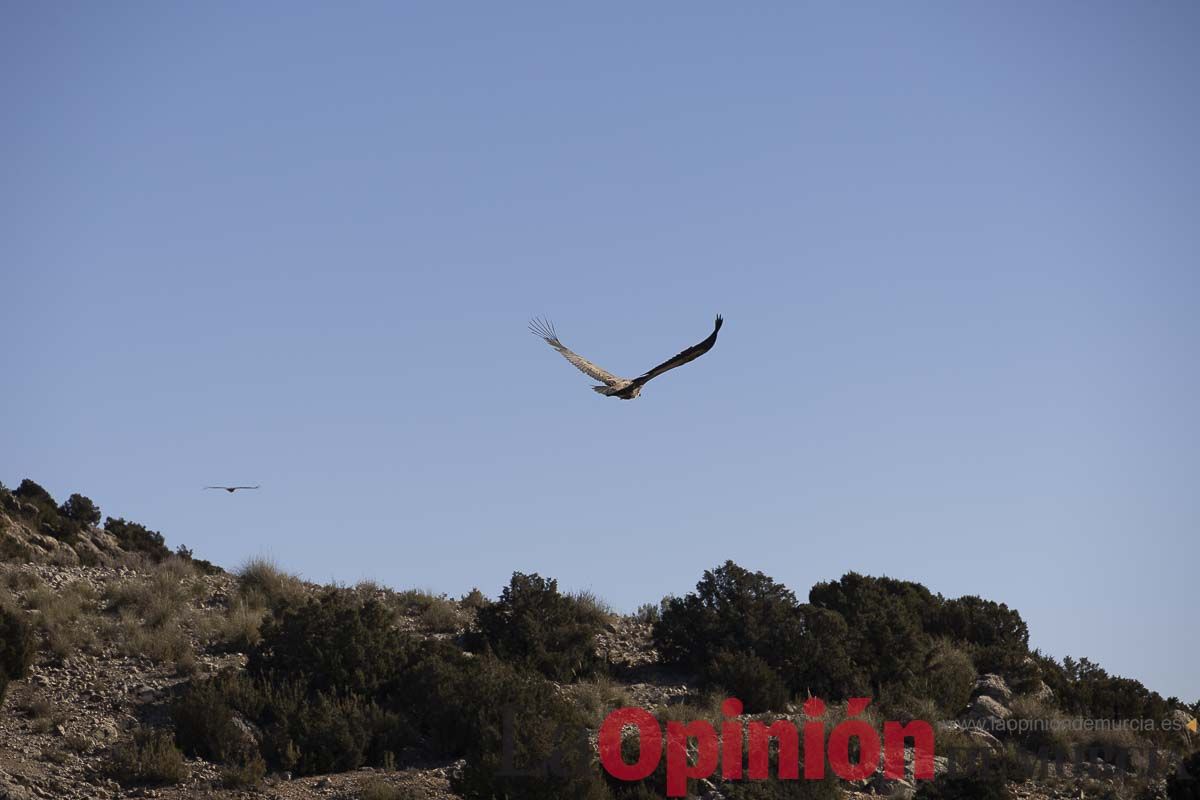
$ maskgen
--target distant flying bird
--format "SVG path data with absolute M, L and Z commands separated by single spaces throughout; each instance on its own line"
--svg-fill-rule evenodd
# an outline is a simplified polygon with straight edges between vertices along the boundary
M 700 343 L 686 349 L 675 356 L 634 379 L 617 377 L 576 354 L 561 343 L 552 324 L 544 319 L 536 318 L 529 323 L 531 332 L 543 339 L 579 370 L 605 385 L 591 387 L 595 391 L 606 396 L 630 400 L 639 396 L 643 386 L 655 377 L 698 358 L 709 351 L 714 345 L 723 322 L 722 316 L 717 315 L 712 333 Z
M 257 486 L 207 486 L 202 488 L 207 489 L 221 489 L 233 494 L 236 490 L 256 490 L 261 487 Z

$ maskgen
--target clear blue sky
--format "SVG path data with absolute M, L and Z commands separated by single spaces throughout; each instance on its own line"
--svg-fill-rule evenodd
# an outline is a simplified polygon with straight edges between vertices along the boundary
M 592 588 L 623 610 L 692 588 L 702 571 L 729 558 L 777 577 L 805 597 L 811 584 L 853 570 L 917 580 L 946 595 L 974 593 L 1018 607 L 1044 651 L 1091 657 L 1164 693 L 1197 700 L 1200 486 L 1200 6 L 1190 2 L 1134 3 L 682 4 L 354 4 L 350 7 L 265 3 L 5 3 L 0 22 L 0 331 L 4 338 L 0 478 L 9 486 L 30 475 L 61 498 L 76 490 L 228 567 L 261 553 L 310 578 L 496 594 L 514 569 L 554 575 L 565 589 Z M 709 356 L 653 382 L 634 403 L 607 399 L 524 327 L 530 315 L 549 314 L 568 345 L 619 374 L 635 375 L 707 334 L 717 311 L 728 321 Z M 216 482 L 262 483 L 262 491 L 232 496 L 199 488 Z

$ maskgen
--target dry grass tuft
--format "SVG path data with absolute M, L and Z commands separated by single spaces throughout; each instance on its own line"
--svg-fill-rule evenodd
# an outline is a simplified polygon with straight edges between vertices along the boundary
M 406 796 L 399 787 L 394 786 L 382 778 L 378 777 L 372 777 L 363 781 L 358 787 L 360 800 L 400 800 Z
M 307 593 L 303 581 L 299 578 L 282 570 L 271 560 L 264 557 L 256 557 L 246 561 L 237 572 L 239 593 L 244 601 L 250 606 L 266 609 L 270 609 L 282 606 L 292 606 L 302 603 Z

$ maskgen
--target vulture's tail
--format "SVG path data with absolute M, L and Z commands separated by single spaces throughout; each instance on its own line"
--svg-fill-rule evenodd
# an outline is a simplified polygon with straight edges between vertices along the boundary
M 610 387 L 606 385 L 599 385 L 591 387 L 593 391 L 602 394 L 607 394 L 610 389 Z

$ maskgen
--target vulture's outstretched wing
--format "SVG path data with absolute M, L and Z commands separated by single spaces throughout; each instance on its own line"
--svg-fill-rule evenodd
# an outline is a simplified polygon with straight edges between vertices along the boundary
M 573 365 L 588 376 L 609 386 L 613 386 L 624 381 L 583 358 L 566 347 L 558 338 L 552 323 L 543 319 L 533 319 L 529 325 L 530 332 L 543 339 Z
M 640 386 L 657 376 L 696 359 L 709 351 L 715 344 L 718 333 L 723 323 L 722 317 L 717 315 L 713 332 L 701 342 L 685 350 L 633 380 L 633 385 Z

